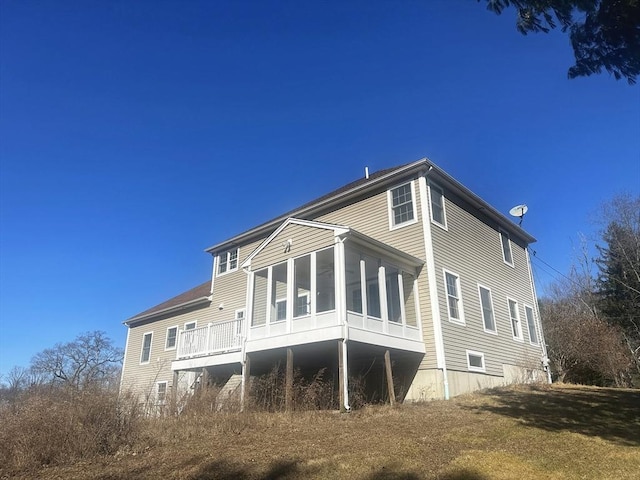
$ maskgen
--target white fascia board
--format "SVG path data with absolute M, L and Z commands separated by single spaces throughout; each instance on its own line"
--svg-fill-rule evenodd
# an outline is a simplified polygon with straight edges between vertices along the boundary
M 472 205 L 494 220 L 500 225 L 515 236 L 524 240 L 528 243 L 534 243 L 536 239 L 447 173 L 426 157 L 417 161 L 401 167 L 368 182 L 363 183 L 351 189 L 321 201 L 288 213 L 233 237 L 223 242 L 213 245 L 204 251 L 213 254 L 217 251 L 244 243 L 273 229 L 288 218 L 308 215 L 314 212 L 367 192 L 387 183 L 392 184 L 397 177 L 406 175 L 412 172 L 425 172 L 431 168 L 429 176 L 434 176 L 449 188 Z
M 406 174 L 413 170 L 420 171 L 418 170 L 430 167 L 430 162 L 425 156 L 424 158 L 399 168 L 377 178 L 359 185 L 351 189 L 321 201 L 293 211 L 265 223 L 220 243 L 214 245 L 205 249 L 206 253 L 213 253 L 219 250 L 226 248 L 230 245 L 242 243 L 253 237 L 258 236 L 270 230 L 288 218 L 294 218 L 300 216 L 307 215 L 332 204 L 338 203 L 347 199 L 375 188 L 398 176 Z
M 428 176 L 431 180 L 433 177 L 436 183 L 446 186 L 455 193 L 471 205 L 490 218 L 495 221 L 505 230 L 516 237 L 524 240 L 527 244 L 536 242 L 535 238 L 496 209 L 484 200 L 439 167 L 430 161 L 430 167 L 433 167 Z
M 200 297 L 189 301 L 160 310 L 152 312 L 142 315 L 131 318 L 123 322 L 124 325 L 130 327 L 135 323 L 150 319 L 157 316 L 165 314 L 179 311 L 183 309 L 212 301 L 212 296 L 210 295 L 208 296 Z
M 336 236 L 341 235 L 349 231 L 349 228 L 341 225 L 332 224 L 305 220 L 289 217 L 250 254 L 241 265 L 243 269 L 250 266 L 251 260 L 256 256 L 275 238 L 289 225 L 294 224 L 313 228 L 317 228 L 329 230 L 332 230 Z

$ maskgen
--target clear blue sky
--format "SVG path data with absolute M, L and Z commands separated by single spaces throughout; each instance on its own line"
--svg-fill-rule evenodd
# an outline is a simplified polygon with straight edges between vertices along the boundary
M 539 240 L 533 247 L 543 260 L 562 272 L 567 271 L 579 233 L 592 234 L 591 218 L 600 203 L 620 192 L 640 193 L 640 89 L 604 75 L 574 80 L 565 77 L 573 58 L 568 38 L 559 32 L 524 37 L 515 30 L 513 11 L 497 16 L 475 1 L 355 2 L 40 1 L 2 0 L 0 12 L 0 375 L 15 365 L 26 366 L 36 352 L 89 330 L 103 330 L 123 348 L 127 331 L 121 321 L 208 279 L 212 262 L 203 249 L 362 176 L 366 165 L 373 171 L 428 157 L 504 213 L 520 202 L 530 206 L 523 226 Z M 553 279 L 543 269 L 535 268 L 541 289 Z

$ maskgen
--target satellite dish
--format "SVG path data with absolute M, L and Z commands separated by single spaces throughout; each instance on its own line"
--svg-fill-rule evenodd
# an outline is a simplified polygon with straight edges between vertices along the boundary
M 522 205 L 518 205 L 511 208 L 509 212 L 510 214 L 511 215 L 515 217 L 519 217 L 520 219 L 519 225 L 521 225 L 523 220 L 524 215 L 527 213 L 528 209 L 527 205 L 523 204 Z

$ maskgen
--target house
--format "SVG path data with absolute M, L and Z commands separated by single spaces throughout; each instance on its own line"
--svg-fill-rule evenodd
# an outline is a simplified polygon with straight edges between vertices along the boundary
M 286 364 L 288 386 L 293 366 L 310 369 L 328 367 L 335 376 L 341 408 L 349 409 L 350 378 L 357 374 L 370 375 L 374 390 L 387 400 L 414 401 L 455 396 L 482 388 L 517 382 L 548 380 L 545 348 L 527 246 L 536 239 L 427 159 L 373 173 L 272 220 L 205 249 L 214 258 L 211 280 L 124 321 L 128 331 L 121 387 L 134 390 L 158 405 L 167 402 L 170 394 L 188 391 L 199 383 L 214 381 L 238 390 L 243 402 L 249 397 L 249 377 L 269 371 L 277 363 Z

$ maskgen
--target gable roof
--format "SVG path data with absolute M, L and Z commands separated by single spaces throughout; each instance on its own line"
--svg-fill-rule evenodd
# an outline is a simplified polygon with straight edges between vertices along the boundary
M 134 323 L 145 320 L 160 314 L 173 312 L 200 304 L 209 302 L 211 293 L 211 281 L 209 280 L 202 284 L 178 295 L 170 299 L 140 313 L 126 320 L 124 324 L 129 326 Z
M 258 255 L 261 251 L 289 225 L 294 224 L 309 227 L 329 230 L 333 230 L 335 234 L 343 234 L 349 231 L 349 227 L 333 224 L 305 220 L 289 217 L 247 257 L 241 266 L 244 267 L 250 264 L 252 259 Z
M 365 194 L 370 191 L 398 180 L 398 177 L 406 177 L 410 175 L 425 174 L 430 178 L 435 178 L 437 182 L 450 189 L 473 206 L 493 220 L 510 233 L 528 243 L 534 243 L 536 239 L 508 218 L 455 179 L 426 157 L 417 161 L 378 171 L 371 174 L 367 177 L 356 180 L 266 222 L 208 248 L 204 250 L 212 254 L 269 235 L 288 218 L 308 219 L 322 210 Z

